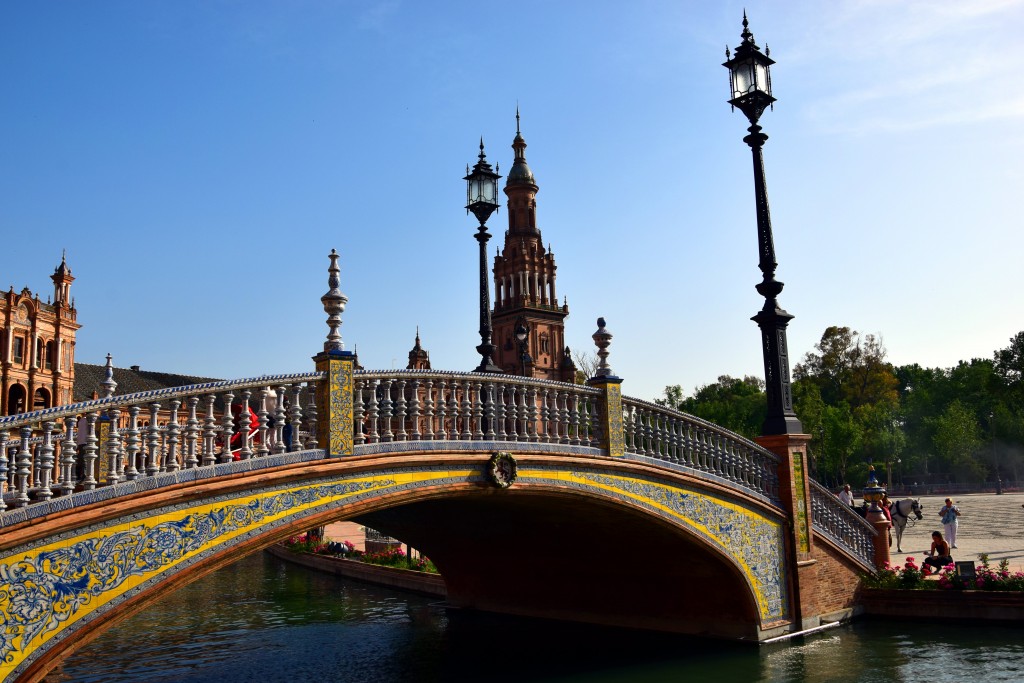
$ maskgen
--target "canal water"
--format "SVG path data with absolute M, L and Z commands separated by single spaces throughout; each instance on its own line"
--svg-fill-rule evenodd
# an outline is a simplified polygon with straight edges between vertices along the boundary
M 46 678 L 50 683 L 266 683 L 412 681 L 503 681 L 614 682 L 675 681 L 787 683 L 791 682 L 1024 681 L 1024 627 L 980 627 L 931 622 L 861 622 L 783 644 L 756 646 L 449 611 L 438 606 L 435 600 L 317 573 L 259 553 L 182 588 L 105 633 L 66 660 Z

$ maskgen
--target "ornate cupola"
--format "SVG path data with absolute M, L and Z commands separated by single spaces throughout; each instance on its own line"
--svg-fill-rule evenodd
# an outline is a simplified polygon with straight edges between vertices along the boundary
M 70 267 L 66 264 L 66 251 L 62 253 L 62 261 L 55 269 L 51 279 L 54 284 L 54 298 L 53 303 L 57 306 L 69 306 L 71 301 L 70 294 L 70 287 L 75 278 L 72 275 Z
M 422 348 L 418 325 L 417 327 L 414 347 L 410 351 L 408 355 L 409 359 L 407 369 L 412 370 L 430 370 L 431 366 L 428 352 Z
M 494 343 L 497 347 L 495 363 L 508 373 L 562 381 L 574 381 L 576 368 L 569 371 L 565 366 L 564 320 L 569 313 L 567 304 L 559 304 L 555 286 L 556 266 L 550 247 L 545 248 L 536 219 L 536 195 L 539 189 L 525 156 L 527 144 L 520 130 L 520 114 L 516 111 L 516 132 L 512 145 L 514 160 L 506 180 L 504 191 L 507 197 L 508 228 L 503 248 L 495 257 L 494 268 L 495 301 L 493 315 Z M 517 321 L 529 332 L 523 342 L 516 337 Z

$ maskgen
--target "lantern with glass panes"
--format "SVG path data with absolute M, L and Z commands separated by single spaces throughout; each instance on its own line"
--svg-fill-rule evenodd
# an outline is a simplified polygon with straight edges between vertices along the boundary
M 767 45 L 764 54 L 755 43 L 753 35 L 749 30 L 747 18 L 744 11 L 742 41 L 733 54 L 726 48 L 727 61 L 722 65 L 729 69 L 730 75 L 731 97 L 729 103 L 743 112 L 752 124 L 756 123 L 765 109 L 774 104 L 775 100 L 771 93 L 771 81 L 770 68 L 775 62 L 770 58 Z
M 495 348 L 492 342 L 492 332 L 489 283 L 486 246 L 490 237 L 485 224 L 490 215 L 498 210 L 498 180 L 502 177 L 486 161 L 483 142 L 481 137 L 478 161 L 470 172 L 467 164 L 467 174 L 464 179 L 467 183 L 467 213 L 472 212 L 479 221 L 479 225 L 475 238 L 479 244 L 479 332 L 482 342 L 475 348 L 481 356 L 481 362 L 474 372 L 499 373 L 503 370 L 492 362 Z

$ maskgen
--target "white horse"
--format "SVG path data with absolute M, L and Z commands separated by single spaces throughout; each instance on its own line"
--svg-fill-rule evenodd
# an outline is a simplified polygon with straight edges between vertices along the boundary
M 894 502 L 890 510 L 893 526 L 895 531 L 897 546 L 897 552 L 903 552 L 901 548 L 901 541 L 904 530 L 911 515 L 915 516 L 917 521 L 923 519 L 922 508 L 918 499 L 907 498 Z

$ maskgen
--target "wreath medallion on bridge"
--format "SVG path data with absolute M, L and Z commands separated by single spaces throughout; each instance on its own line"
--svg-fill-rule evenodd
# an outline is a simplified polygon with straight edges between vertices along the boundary
M 517 463 L 511 453 L 507 452 L 495 452 L 490 459 L 487 471 L 488 477 L 498 488 L 509 488 L 515 481 L 517 477 Z

